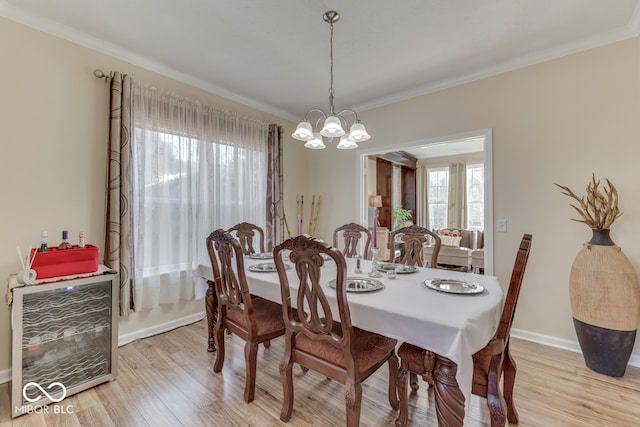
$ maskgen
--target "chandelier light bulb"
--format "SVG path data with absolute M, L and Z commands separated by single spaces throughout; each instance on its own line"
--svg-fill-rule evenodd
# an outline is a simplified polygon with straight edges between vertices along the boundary
M 345 130 L 343 129 L 339 118 L 335 116 L 328 116 L 325 121 L 324 126 L 320 132 L 321 135 L 330 138 L 339 137 L 345 134 Z
M 314 138 L 313 131 L 311 124 L 307 121 L 301 121 L 297 126 L 296 130 L 292 135 L 292 137 L 298 140 L 305 141 L 309 141 Z
M 315 149 L 322 149 L 326 148 L 326 147 L 322 139 L 322 136 L 318 133 L 313 133 L 314 136 L 312 140 L 307 141 L 304 145 L 306 148 Z
M 351 126 L 349 134 L 349 138 L 354 141 L 360 142 L 370 139 L 370 135 L 368 134 L 364 125 L 360 122 L 356 122 Z
M 354 149 L 358 147 L 358 145 L 355 141 L 350 139 L 349 134 L 347 133 L 340 138 L 340 141 L 336 148 L 341 149 Z

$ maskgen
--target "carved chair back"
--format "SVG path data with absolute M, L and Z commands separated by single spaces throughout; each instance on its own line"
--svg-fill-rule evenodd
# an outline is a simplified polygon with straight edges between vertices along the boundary
M 392 232 L 389 239 L 389 262 L 396 262 L 402 264 L 424 266 L 424 261 L 422 258 L 423 246 L 429 242 L 429 235 L 434 242 L 434 248 L 431 259 L 431 267 L 437 268 L 437 261 L 441 245 L 441 240 L 438 234 L 424 227 L 416 225 L 412 225 Z M 396 259 L 395 251 L 398 244 L 401 245 L 400 251 L 401 253 L 399 259 Z
M 360 254 L 363 258 L 367 259 L 372 239 L 372 234 L 369 229 L 359 224 L 353 222 L 341 226 L 335 229 L 333 233 L 333 246 L 337 248 L 339 245 L 339 239 L 341 234 L 344 241 L 344 246 L 342 250 L 345 257 L 352 258 L 358 255 L 358 246 L 362 238 L 364 245 L 363 250 Z
M 244 267 L 243 251 L 238 241 L 229 232 L 219 229 L 212 232 L 207 238 L 207 247 L 212 266 L 218 303 L 218 315 L 220 320 L 224 321 L 228 310 L 235 310 L 242 312 L 249 325 L 253 325 L 251 329 L 255 332 L 255 321 L 251 321 L 253 313 L 252 303 L 246 278 Z
M 265 251 L 264 242 L 264 232 L 262 228 L 256 225 L 246 222 L 242 222 L 228 229 L 228 230 L 239 242 L 244 255 L 249 255 L 255 253 L 261 253 Z
M 500 322 L 496 334 L 496 338 L 502 339 L 506 341 L 509 339 L 511 326 L 512 324 L 519 295 L 522 284 L 526 266 L 528 262 L 532 237 L 532 234 L 524 234 L 521 240 L 514 264 L 508 290 L 506 295 Z
M 283 313 L 287 330 L 287 335 L 303 334 L 315 341 L 329 342 L 346 350 L 350 348 L 353 333 L 346 291 L 346 263 L 343 254 L 337 249 L 329 246 L 322 241 L 307 235 L 301 235 L 287 240 L 275 248 L 274 253 L 275 262 L 281 286 Z M 327 262 L 332 262 L 336 264 L 335 282 L 338 313 L 332 311 L 325 293 L 325 284 L 330 280 L 326 277 L 321 279 L 322 266 Z M 289 259 L 294 265 L 297 277 L 298 289 L 293 297 L 296 301 L 293 308 L 291 291 L 288 277 L 285 270 L 282 255 L 285 250 L 290 250 Z M 339 330 L 336 330 L 337 322 L 340 322 Z M 329 259 L 325 260 L 328 255 Z

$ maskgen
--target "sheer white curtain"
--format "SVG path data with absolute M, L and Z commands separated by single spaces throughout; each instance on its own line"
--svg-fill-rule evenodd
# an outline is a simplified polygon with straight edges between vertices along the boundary
M 184 299 L 204 296 L 204 289 L 196 288 L 196 270 L 199 264 L 209 264 L 205 241 L 210 232 L 217 228 L 227 228 L 244 220 L 265 228 L 268 124 L 236 116 L 152 87 L 137 84 L 134 89 L 133 114 L 134 131 L 133 156 L 133 243 L 135 250 L 135 308 L 150 308 Z
M 449 190 L 448 201 L 449 205 L 448 212 L 448 228 L 466 228 L 466 173 L 466 164 L 462 163 L 452 163 L 449 167 Z
M 402 189 L 401 168 L 398 164 L 393 164 L 392 169 L 392 209 L 402 205 Z
M 427 167 L 423 164 L 418 164 L 416 171 L 416 201 L 417 205 L 416 214 L 416 224 L 430 229 L 428 205 L 428 180 Z

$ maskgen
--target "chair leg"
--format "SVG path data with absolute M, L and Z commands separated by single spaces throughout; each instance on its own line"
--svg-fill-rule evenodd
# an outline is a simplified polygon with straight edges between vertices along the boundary
M 394 353 L 388 360 L 389 376 L 389 388 L 388 392 L 389 396 L 389 402 L 392 409 L 397 410 L 399 409 L 398 394 L 397 390 L 398 368 L 398 358 Z
M 500 379 L 502 372 L 502 366 L 503 362 L 502 355 L 494 355 L 491 360 L 488 372 L 487 381 L 487 404 L 490 412 L 491 420 L 491 427 L 504 427 L 506 423 L 506 402 L 500 390 Z
M 395 423 L 396 427 L 402 427 L 406 426 L 408 415 L 407 383 L 408 367 L 408 362 L 401 358 L 401 365 L 398 371 L 397 380 L 397 390 L 399 398 L 399 414 L 397 419 Z
M 348 379 L 346 383 L 344 392 L 345 396 L 346 412 L 347 420 L 346 427 L 359 427 L 361 409 L 362 391 L 362 387 L 361 383 L 355 383 Z
M 291 344 L 287 342 L 285 348 L 285 354 L 279 368 L 280 371 L 281 381 L 283 388 L 283 402 L 280 416 L 280 420 L 284 422 L 288 422 L 292 415 L 294 394 L 293 385 L 293 362 L 291 352 Z M 287 336 L 287 341 L 290 339 Z
M 263 342 L 265 350 L 266 349 L 270 348 L 271 343 L 270 340 L 268 340 Z
M 213 371 L 218 374 L 222 369 L 224 363 L 225 355 L 224 330 L 222 326 L 217 323 L 214 329 L 215 346 L 217 351 L 216 354 L 216 360 L 214 364 Z
M 417 374 L 413 372 L 410 372 L 410 384 L 412 392 L 417 392 L 419 388 L 419 384 Z
M 246 403 L 250 403 L 254 400 L 255 390 L 256 370 L 257 356 L 258 342 L 249 340 L 251 341 L 246 341 L 245 348 L 246 379 L 245 385 L 244 398 Z
M 510 423 L 514 424 L 518 424 L 519 420 L 519 417 L 514 405 L 513 399 L 513 395 L 517 366 L 509 351 L 509 344 L 507 344 L 504 353 L 504 368 L 503 377 L 504 385 L 503 390 L 507 408 L 507 417 Z

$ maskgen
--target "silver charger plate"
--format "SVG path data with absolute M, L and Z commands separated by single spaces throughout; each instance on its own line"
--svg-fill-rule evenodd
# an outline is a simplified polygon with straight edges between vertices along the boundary
M 255 259 L 273 259 L 273 253 L 271 252 L 264 252 L 260 253 L 253 253 L 249 255 L 250 258 Z
M 369 278 L 359 277 L 347 277 L 346 288 L 346 292 L 360 293 L 367 292 L 371 292 L 379 290 L 384 288 L 384 284 L 378 280 L 373 279 Z M 328 282 L 328 286 L 334 289 L 336 288 L 336 280 L 334 279 Z
M 427 288 L 446 293 L 464 295 L 472 295 L 482 293 L 485 288 L 478 283 L 464 280 L 450 279 L 428 279 L 423 283 Z
M 417 267 L 415 266 L 391 263 L 378 263 L 378 270 L 385 272 L 391 270 L 395 270 L 397 274 L 404 274 L 413 273 L 417 271 Z
M 260 264 L 255 264 L 248 267 L 248 270 L 254 272 L 277 272 L 276 268 L 275 263 L 258 263 Z M 287 270 L 291 268 L 291 266 L 287 264 L 284 264 L 285 269 Z

